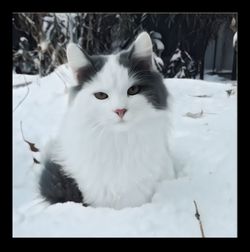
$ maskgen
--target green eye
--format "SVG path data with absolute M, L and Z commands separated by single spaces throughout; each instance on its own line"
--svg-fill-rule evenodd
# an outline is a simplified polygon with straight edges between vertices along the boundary
M 108 95 L 106 93 L 100 92 L 96 92 L 98 93 L 94 93 L 94 96 L 98 99 L 102 100 L 108 98 Z
M 135 86 L 130 87 L 127 92 L 128 95 L 135 95 L 139 93 L 140 91 L 140 87 L 137 85 L 133 85 Z

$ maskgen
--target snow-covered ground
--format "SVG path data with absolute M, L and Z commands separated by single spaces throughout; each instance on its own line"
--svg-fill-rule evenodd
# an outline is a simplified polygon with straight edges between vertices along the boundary
M 194 199 L 197 203 L 204 231 L 206 237 L 237 237 L 237 95 L 235 82 L 226 81 L 220 82 L 213 78 L 213 82 L 185 79 L 166 79 L 165 82 L 172 96 L 173 105 L 172 110 L 173 138 L 172 145 L 174 162 L 178 173 L 178 178 L 172 181 L 165 181 L 159 184 L 156 192 L 151 202 L 140 207 L 117 210 L 106 208 L 100 208 L 84 207 L 80 204 L 70 202 L 62 204 L 46 205 L 39 197 L 37 186 L 37 180 L 41 167 L 33 162 L 34 157 L 39 161 L 39 153 L 31 152 L 27 143 L 23 141 L 20 125 L 21 120 L 24 138 L 41 150 L 50 137 L 56 134 L 62 116 L 67 104 L 66 88 L 69 75 L 63 74 L 64 66 L 56 72 L 42 79 L 32 76 L 33 84 L 13 89 L 13 139 L 13 237 L 84 237 L 95 236 L 108 237 L 112 236 L 131 237 L 201 237 L 199 223 L 195 216 Z M 30 80 L 30 76 L 24 76 L 13 74 L 13 86 Z M 230 96 L 225 91 L 230 89 L 234 90 Z
M 204 76 L 204 80 L 207 81 L 212 82 L 223 83 L 225 84 L 229 82 L 233 84 L 235 84 L 238 82 L 234 80 L 235 81 L 231 80 L 228 80 L 228 78 L 216 75 L 217 74 L 205 73 Z M 230 74 L 230 72 L 229 74 L 226 70 L 223 74 L 228 73 L 229 76 Z M 199 78 L 199 75 L 197 75 L 197 78 Z

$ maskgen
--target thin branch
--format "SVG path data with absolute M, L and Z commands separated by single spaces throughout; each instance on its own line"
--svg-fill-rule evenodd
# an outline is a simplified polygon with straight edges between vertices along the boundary
M 22 128 L 22 121 L 20 121 L 20 128 L 23 140 L 25 141 L 25 140 Z
M 17 105 L 14 109 L 13 112 L 13 114 L 16 110 L 23 102 L 27 97 L 29 93 L 29 88 L 26 84 L 27 90 L 27 92 L 23 98 Z
M 20 83 L 13 85 L 13 88 L 18 88 L 30 85 L 32 82 L 33 81 L 27 81 L 29 82 L 21 83 Z
M 213 96 L 211 95 L 188 95 L 192 97 L 205 98 L 209 98 Z
M 22 136 L 24 141 L 28 144 L 29 144 L 30 150 L 33 152 L 39 152 L 39 149 L 35 147 L 35 144 L 30 142 L 25 139 L 22 128 L 22 121 L 20 121 L 20 127 Z
M 29 23 L 35 27 L 35 25 L 34 21 L 29 18 L 26 14 L 27 13 L 21 13 L 21 14 Z
M 196 211 L 195 216 L 199 222 L 199 224 L 201 232 L 202 237 L 205 238 L 205 236 L 202 224 L 200 217 L 200 216 L 197 205 L 196 201 L 194 199 L 194 203 Z
M 29 145 L 30 150 L 33 152 L 39 152 L 39 150 L 35 145 L 35 144 L 30 142 L 25 139 L 23 132 L 22 125 L 22 121 L 20 121 L 20 128 L 23 140 L 25 142 Z M 40 164 L 40 163 L 32 154 L 33 163 L 36 164 Z

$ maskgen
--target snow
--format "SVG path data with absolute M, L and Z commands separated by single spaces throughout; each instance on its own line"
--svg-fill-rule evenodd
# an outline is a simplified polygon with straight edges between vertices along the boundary
M 40 45 L 42 53 L 43 52 L 45 52 L 48 48 L 50 42 L 48 41 L 50 40 L 42 40 L 39 45 Z
M 27 38 L 23 37 L 20 37 L 20 41 L 27 41 Z
M 21 120 L 24 137 L 38 148 L 42 149 L 47 141 L 56 134 L 67 103 L 66 97 L 68 82 L 73 81 L 67 68 L 64 64 L 55 72 L 43 78 L 25 75 L 25 79 L 33 82 L 28 86 L 13 89 L 13 109 L 23 98 L 29 89 L 28 97 L 18 106 L 13 114 L 13 237 L 20 237 L 182 237 L 201 237 L 198 221 L 195 217 L 195 209 L 193 201 L 197 202 L 200 215 L 206 237 L 237 237 L 237 231 L 237 113 L 237 91 L 234 95 L 228 96 L 225 90 L 238 88 L 229 81 L 220 82 L 214 78 L 213 82 L 187 79 L 164 79 L 171 95 L 173 136 L 172 145 L 173 157 L 178 176 L 177 180 L 160 182 L 152 201 L 140 207 L 118 210 L 103 208 L 84 207 L 80 204 L 69 202 L 62 204 L 48 205 L 39 198 L 37 187 L 37 181 L 41 168 L 38 164 L 33 164 L 32 157 L 40 158 L 38 153 L 32 153 L 29 149 L 28 144 L 23 141 L 20 126 Z M 185 115 L 189 112 L 198 113 L 202 110 L 204 114 L 199 118 L 192 118 Z M 22 81 L 24 76 L 13 74 L 13 85 Z M 208 94 L 209 97 L 196 97 Z
M 161 51 L 163 51 L 165 47 L 163 43 L 159 40 L 158 39 L 154 39 L 155 45 L 156 43 L 156 48 Z
M 186 56 L 191 60 L 192 60 L 191 56 L 188 54 L 189 53 L 185 51 Z
M 205 73 L 204 75 L 204 79 L 205 81 L 214 82 L 221 83 L 225 84 L 229 82 L 228 78 L 226 78 L 222 76 L 220 76 L 216 74 L 211 74 Z M 237 81 L 231 80 L 230 79 L 230 83 L 233 83 L 231 84 L 236 85 L 237 83 Z M 228 72 L 223 72 L 226 73 Z
M 175 61 L 181 57 L 181 52 L 178 48 L 177 50 L 171 58 L 170 61 L 171 62 Z
M 162 35 L 160 33 L 153 31 L 151 33 L 150 31 L 150 36 L 154 39 L 162 40 L 160 39 L 162 39 Z
M 237 32 L 236 32 L 233 37 L 233 47 L 236 47 L 237 41 Z
M 153 56 L 155 63 L 156 64 L 160 71 L 161 72 L 164 65 L 164 64 L 163 60 L 159 57 L 153 52 Z
M 184 66 L 182 67 L 181 68 L 176 74 L 174 77 L 175 78 L 184 78 L 185 76 L 185 71 L 186 67 Z
M 156 56 L 154 58 L 156 62 L 157 65 L 162 69 L 162 68 L 164 65 L 163 61 L 160 57 Z

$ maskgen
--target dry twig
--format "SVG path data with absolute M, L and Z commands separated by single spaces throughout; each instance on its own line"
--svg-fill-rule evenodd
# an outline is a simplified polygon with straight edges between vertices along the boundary
M 23 98 L 16 106 L 13 111 L 14 113 L 16 110 L 23 102 L 27 97 L 29 93 L 29 88 L 30 87 L 26 86 L 27 88 L 27 92 Z
M 32 85 L 32 81 L 27 81 L 29 82 L 21 83 L 20 83 L 13 85 L 13 88 L 18 88 L 30 85 L 31 83 Z
M 203 115 L 203 110 L 200 111 L 202 112 L 197 113 L 193 113 L 189 112 L 185 114 L 185 116 L 190 117 L 196 119 L 197 118 L 201 118 Z
M 200 216 L 197 205 L 196 201 L 194 199 L 194 203 L 196 211 L 195 216 L 199 222 L 199 224 L 201 232 L 202 237 L 205 238 L 205 236 L 202 224 L 200 217 Z
M 33 152 L 39 152 L 39 150 L 35 145 L 35 144 L 30 142 L 25 139 L 22 128 L 22 121 L 20 121 L 20 128 L 22 136 L 22 137 L 25 143 L 26 142 L 29 146 L 30 150 Z M 32 157 L 33 158 L 33 162 L 36 164 L 40 164 L 40 163 L 36 158 Z
M 23 102 L 27 97 L 29 93 L 29 87 L 28 86 L 29 84 L 26 79 L 24 75 L 25 84 L 26 82 L 27 92 L 24 97 L 17 105 L 14 109 L 13 112 L 15 112 L 15 111 Z

